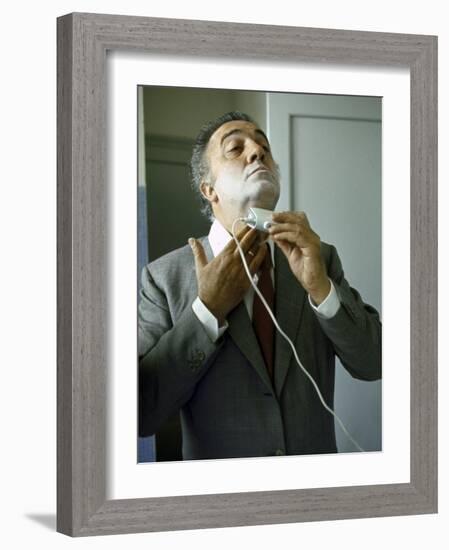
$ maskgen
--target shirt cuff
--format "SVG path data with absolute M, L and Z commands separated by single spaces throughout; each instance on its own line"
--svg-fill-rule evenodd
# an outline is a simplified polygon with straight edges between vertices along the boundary
M 320 305 L 316 306 L 309 295 L 309 302 L 311 306 L 314 310 L 318 316 L 327 319 L 332 318 L 338 311 L 340 307 L 340 300 L 337 293 L 335 288 L 331 279 L 329 279 L 331 285 L 331 289 L 328 295 L 325 299 Z
M 218 321 L 212 313 L 208 309 L 201 300 L 197 297 L 194 301 L 192 305 L 193 311 L 202 325 L 206 333 L 212 342 L 216 342 L 228 328 L 228 324 L 226 320 L 224 326 L 220 327 L 218 325 Z

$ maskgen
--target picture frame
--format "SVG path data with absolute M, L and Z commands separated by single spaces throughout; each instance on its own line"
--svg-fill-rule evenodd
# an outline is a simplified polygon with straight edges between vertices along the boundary
M 58 369 L 57 376 L 57 531 L 72 536 L 80 536 L 222 527 L 432 513 L 437 513 L 437 110 L 437 37 L 432 36 L 138 17 L 101 14 L 72 13 L 57 20 L 58 42 L 58 163 L 57 174 L 58 240 L 57 307 L 58 323 L 57 346 Z M 106 344 L 108 227 L 106 217 L 108 197 L 106 155 L 106 52 L 113 50 L 215 57 L 231 59 L 241 56 L 253 59 L 406 67 L 410 69 L 410 174 L 410 236 L 411 248 L 410 277 L 410 378 L 410 482 L 389 484 L 108 500 L 106 482 L 106 395 L 108 352 Z

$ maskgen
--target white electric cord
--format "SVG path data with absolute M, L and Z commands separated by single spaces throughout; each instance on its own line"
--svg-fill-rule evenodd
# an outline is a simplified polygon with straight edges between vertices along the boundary
M 339 424 L 343 431 L 349 439 L 360 452 L 364 452 L 364 450 L 349 433 L 341 420 L 331 408 L 326 404 L 318 387 L 315 381 L 302 364 L 299 358 L 294 345 L 290 339 L 280 327 L 268 304 L 255 283 L 249 269 L 241 246 L 235 235 L 235 224 L 240 221 L 246 222 L 245 218 L 236 218 L 232 225 L 232 236 L 236 244 L 238 249 L 247 275 L 255 291 L 258 295 L 268 312 L 280 334 L 286 339 L 292 349 L 295 359 L 300 367 L 310 380 L 314 387 L 325 409 L 332 414 Z

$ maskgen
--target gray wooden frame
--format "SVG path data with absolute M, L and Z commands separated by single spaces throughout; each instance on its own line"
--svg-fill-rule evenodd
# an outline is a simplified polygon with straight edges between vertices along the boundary
M 57 531 L 75 536 L 220 527 L 430 513 L 437 512 L 437 38 L 432 36 L 258 25 L 76 13 L 58 18 L 58 406 L 58 436 Z M 118 500 L 106 500 L 106 400 L 105 391 L 108 361 L 106 341 L 107 269 L 107 216 L 105 63 L 107 50 L 132 50 L 141 52 L 208 57 L 324 62 L 409 67 L 411 75 L 411 272 L 411 478 L 410 483 L 273 491 Z

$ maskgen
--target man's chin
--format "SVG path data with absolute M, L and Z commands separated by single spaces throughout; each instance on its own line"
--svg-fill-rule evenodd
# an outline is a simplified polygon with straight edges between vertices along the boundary
M 274 196 L 272 193 L 260 193 L 249 201 L 248 202 L 248 207 L 253 207 L 260 208 L 268 210 L 274 210 L 278 201 L 279 195 Z

